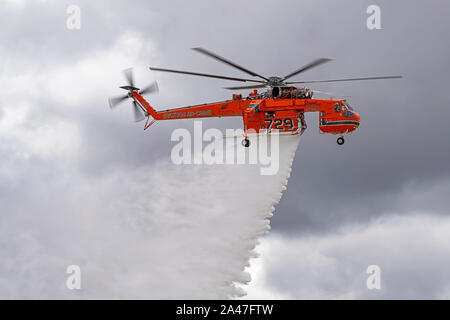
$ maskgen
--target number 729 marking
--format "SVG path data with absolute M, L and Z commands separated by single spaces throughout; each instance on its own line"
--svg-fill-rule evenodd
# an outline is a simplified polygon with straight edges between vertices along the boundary
M 272 129 L 272 124 L 274 129 L 278 129 L 278 130 L 282 129 L 283 123 L 284 123 L 285 130 L 290 130 L 294 128 L 294 126 L 293 122 L 291 118 L 284 118 L 284 120 L 279 118 L 275 118 L 277 119 L 266 119 L 263 121 L 268 122 L 267 128 L 270 130 Z

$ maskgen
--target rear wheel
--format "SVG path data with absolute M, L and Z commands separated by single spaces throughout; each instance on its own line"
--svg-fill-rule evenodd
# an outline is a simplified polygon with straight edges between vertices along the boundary
M 339 145 L 343 145 L 345 141 L 343 137 L 339 137 L 337 140 L 337 144 Z
M 242 140 L 242 144 L 244 147 L 248 147 L 250 146 L 250 142 L 249 139 L 246 138 Z

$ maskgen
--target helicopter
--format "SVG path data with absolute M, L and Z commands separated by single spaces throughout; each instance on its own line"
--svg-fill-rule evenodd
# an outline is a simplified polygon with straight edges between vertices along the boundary
M 119 87 L 127 91 L 126 95 L 108 99 L 111 110 L 125 100 L 132 99 L 135 121 L 139 122 L 147 118 L 144 128 L 144 131 L 159 120 L 191 119 L 217 117 L 242 117 L 244 134 L 242 144 L 245 148 L 250 146 L 248 132 L 255 132 L 259 134 L 302 134 L 307 128 L 305 117 L 305 112 L 319 112 L 319 133 L 338 135 L 337 144 L 344 145 L 344 135 L 354 131 L 360 126 L 360 116 L 349 104 L 346 99 L 313 99 L 314 91 L 304 87 L 297 87 L 296 84 L 303 84 L 349 81 L 392 79 L 402 78 L 401 75 L 381 76 L 307 81 L 286 81 L 299 74 L 332 60 L 328 58 L 319 58 L 284 76 L 263 76 L 203 48 L 197 47 L 193 50 L 242 71 L 253 77 L 252 79 L 160 68 L 150 66 L 151 71 L 166 72 L 252 83 L 252 85 L 225 87 L 229 90 L 237 90 L 254 89 L 251 93 L 244 97 L 240 94 L 234 92 L 232 99 L 223 101 L 157 111 L 144 99 L 143 95 L 158 92 L 158 86 L 156 81 L 141 90 L 135 86 L 133 72 L 131 68 L 124 70 L 124 75 L 129 85 Z M 258 89 L 267 89 L 259 93 Z

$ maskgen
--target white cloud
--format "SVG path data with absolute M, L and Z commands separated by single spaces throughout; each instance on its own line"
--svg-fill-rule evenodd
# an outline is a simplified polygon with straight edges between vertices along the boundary
M 248 287 L 244 286 L 250 299 L 267 298 L 316 299 L 370 299 L 385 298 L 408 299 L 446 299 L 450 290 L 450 280 L 448 272 L 450 268 L 450 218 L 445 216 L 421 213 L 412 213 L 408 215 L 396 216 L 394 215 L 373 221 L 369 224 L 343 228 L 338 233 L 301 237 L 288 237 L 272 234 L 262 239 L 261 244 L 257 249 L 261 257 L 252 260 L 249 272 L 255 275 Z M 368 290 L 366 286 L 366 270 L 369 265 L 378 265 L 381 269 L 381 290 Z
M 123 68 L 135 65 L 144 70 L 143 62 L 143 56 L 150 57 L 154 54 L 152 42 L 134 33 L 123 33 L 111 46 L 100 51 L 94 51 L 82 59 L 62 67 L 47 66 L 43 70 L 37 62 L 31 64 L 24 74 L 15 73 L 24 62 L 12 56 L 6 58 L 8 62 L 7 69 L 0 76 L 0 85 L 2 92 L 0 120 L 1 151 L 5 154 L 2 160 L 3 164 L 0 169 L 0 177 L 3 183 L 14 181 L 27 174 L 33 165 L 29 160 L 49 161 L 48 166 L 75 165 L 81 156 L 80 149 L 86 142 L 82 128 L 83 124 L 79 118 L 82 111 L 86 115 L 110 112 L 107 106 L 107 98 L 110 92 L 120 93 L 116 86 L 124 81 L 120 72 Z M 142 72 L 137 72 L 138 79 Z
M 5 0 L 4 3 L 8 8 L 21 9 L 25 7 L 26 5 L 26 0 Z

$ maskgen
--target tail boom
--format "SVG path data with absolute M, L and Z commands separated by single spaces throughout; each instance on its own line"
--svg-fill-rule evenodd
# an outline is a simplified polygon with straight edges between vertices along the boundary
M 144 108 L 148 115 L 151 115 L 155 120 L 159 120 L 158 117 L 158 112 L 154 109 L 151 106 L 139 93 L 138 91 L 132 91 L 132 93 L 131 93 L 134 100 L 136 101 Z

